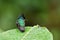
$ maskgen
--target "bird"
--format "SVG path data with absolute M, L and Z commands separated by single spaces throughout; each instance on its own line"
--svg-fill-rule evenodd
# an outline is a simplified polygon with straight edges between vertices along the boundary
M 25 18 L 24 14 L 21 14 L 17 19 L 16 24 L 18 28 L 21 32 L 25 32 Z

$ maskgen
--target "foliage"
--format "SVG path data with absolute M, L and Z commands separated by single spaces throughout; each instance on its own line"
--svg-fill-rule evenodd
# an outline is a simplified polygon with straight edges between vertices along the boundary
M 26 27 L 26 29 L 24 33 L 21 32 L 17 29 L 8 30 L 8 31 L 0 33 L 0 40 L 53 40 L 53 36 L 52 35 L 48 30 L 46 27 L 37 27 L 39 26 L 29 27 L 30 26 Z

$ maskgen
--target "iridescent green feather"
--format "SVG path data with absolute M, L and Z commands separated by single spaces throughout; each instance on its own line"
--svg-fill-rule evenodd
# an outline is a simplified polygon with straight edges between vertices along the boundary
M 20 18 L 19 20 L 18 18 L 18 22 L 21 27 L 24 27 L 25 25 L 25 24 L 24 20 Z

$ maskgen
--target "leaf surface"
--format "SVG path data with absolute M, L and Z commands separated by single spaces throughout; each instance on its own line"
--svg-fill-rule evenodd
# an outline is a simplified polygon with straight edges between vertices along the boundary
M 34 26 L 36 27 L 26 27 L 26 29 L 24 33 L 21 32 L 17 29 L 8 30 L 8 31 L 0 33 L 0 40 L 53 40 L 53 37 L 51 33 L 52 32 L 48 32 L 50 31 L 45 27 L 40 27 Z

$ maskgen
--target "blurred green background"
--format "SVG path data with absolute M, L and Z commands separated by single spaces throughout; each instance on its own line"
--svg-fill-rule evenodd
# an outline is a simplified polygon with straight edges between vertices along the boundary
M 28 25 L 32 26 L 38 24 L 41 26 L 46 26 L 52 33 L 54 37 L 54 40 L 60 40 L 60 34 L 59 36 L 60 32 L 60 1 L 58 0 L 0 0 L 0 32 L 2 32 L 16 28 L 16 20 L 19 14 L 20 16 L 21 13 L 25 13 L 24 14 L 26 18 L 26 27 Z

